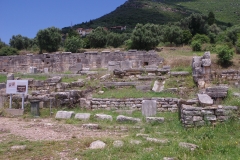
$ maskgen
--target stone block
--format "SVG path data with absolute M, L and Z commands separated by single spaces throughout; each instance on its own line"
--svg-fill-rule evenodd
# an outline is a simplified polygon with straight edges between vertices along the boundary
M 156 100 L 143 100 L 142 103 L 142 115 L 146 116 L 149 117 L 147 116 L 152 116 L 156 115 L 157 108 L 156 104 Z
M 203 117 L 199 116 L 193 116 L 193 120 L 194 122 L 198 121 L 202 121 L 203 119 Z
M 194 150 L 198 148 L 198 146 L 194 144 L 184 142 L 180 142 L 179 145 L 181 147 L 189 149 L 193 151 Z
M 101 114 L 95 114 L 94 117 L 99 120 L 107 120 L 112 121 L 113 119 L 111 115 Z
M 146 122 L 149 123 L 163 123 L 164 121 L 164 117 L 146 117 Z
M 159 81 L 155 81 L 152 89 L 154 92 L 160 92 L 164 90 L 164 87 L 165 81 L 161 82 Z
M 43 72 L 47 74 L 48 72 L 49 74 L 49 69 L 48 68 L 44 68 L 43 71 Z
M 89 148 L 92 149 L 101 149 L 105 148 L 106 144 L 103 142 L 99 140 L 95 141 L 91 143 Z
M 90 115 L 92 114 L 89 113 L 78 113 L 75 115 L 75 119 L 84 120 L 89 120 L 90 119 Z
M 5 109 L 5 112 L 10 115 L 15 116 L 22 116 L 24 112 L 24 110 L 22 109 L 13 109 L 7 108 L 9 109 Z
M 121 61 L 120 64 L 122 70 L 127 70 L 132 69 L 132 65 L 131 61 L 127 61 L 129 60 L 125 61 Z
M 91 123 L 87 124 L 83 124 L 82 127 L 88 129 L 99 129 L 99 125 L 98 124 L 94 124 Z
M 7 76 L 7 80 L 14 80 L 14 74 L 12 73 L 8 73 Z
M 74 117 L 75 114 L 74 111 L 58 111 L 56 114 L 55 118 L 58 119 L 69 119 L 73 117 Z
M 200 103 L 201 104 L 205 106 L 206 105 L 212 105 L 213 104 L 213 100 L 209 95 L 205 94 L 198 94 L 198 98 Z
M 204 120 L 211 121 L 216 121 L 216 116 L 214 115 L 204 115 Z
M 119 122 L 133 122 L 134 123 L 142 121 L 140 119 L 140 118 L 127 117 L 127 116 L 120 115 L 118 116 L 117 117 L 116 121 Z

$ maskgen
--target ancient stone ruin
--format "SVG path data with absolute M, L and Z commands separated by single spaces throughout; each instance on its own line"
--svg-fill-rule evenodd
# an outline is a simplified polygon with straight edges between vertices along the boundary
M 211 65 L 210 52 L 205 52 L 203 56 L 197 57 L 193 57 L 192 66 L 192 71 L 193 80 L 198 86 L 198 92 L 193 99 L 184 100 L 180 98 L 174 98 L 170 97 L 164 98 L 157 97 L 145 98 L 126 98 L 122 99 L 110 98 L 92 98 L 92 92 L 98 90 L 100 86 L 108 88 L 115 87 L 128 87 L 130 86 L 142 91 L 167 92 L 176 92 L 184 90 L 185 87 L 173 88 L 164 88 L 165 81 L 171 78 L 189 76 L 189 72 L 182 71 L 178 72 L 172 72 L 170 66 L 162 66 L 163 58 L 153 51 L 146 52 L 133 50 L 126 52 L 115 51 L 111 53 L 107 52 L 66 53 L 34 55 L 13 56 L 1 57 L 0 64 L 3 72 L 21 72 L 25 73 L 27 71 L 32 74 L 39 73 L 50 75 L 49 78 L 43 81 L 31 79 L 28 79 L 29 89 L 32 91 L 27 95 L 25 95 L 25 106 L 33 101 L 39 101 L 41 108 L 52 106 L 61 108 L 63 107 L 72 108 L 77 106 L 83 108 L 91 110 L 102 109 L 127 112 L 131 112 L 135 110 L 142 111 L 142 115 L 146 116 L 148 120 L 158 112 L 179 112 L 179 118 L 184 127 L 202 126 L 208 122 L 214 123 L 218 121 L 223 121 L 227 119 L 239 109 L 235 106 L 222 106 L 218 103 L 227 96 L 228 90 L 228 86 L 219 84 L 211 84 L 215 79 L 227 79 L 238 83 L 240 79 L 239 71 L 224 71 L 220 73 L 212 70 Z M 70 71 L 76 75 L 87 74 L 87 79 L 79 79 L 70 83 L 62 82 L 61 72 L 65 72 Z M 86 119 L 90 117 L 90 114 L 86 114 L 60 111 L 55 117 L 64 118 L 69 118 L 73 117 L 81 119 Z M 86 88 L 86 84 L 90 81 L 98 78 L 93 75 L 99 73 L 96 71 L 90 71 L 99 68 L 105 69 L 107 73 L 99 78 L 99 85 L 97 86 Z M 1 107 L 8 101 L 9 97 L 4 90 L 7 86 L 4 84 L 0 84 L 0 101 Z M 13 95 L 14 104 L 17 105 L 21 100 L 21 95 Z M 14 74 L 8 74 L 8 79 L 14 79 Z M 129 120 L 132 117 L 120 117 L 119 119 Z M 97 115 L 98 118 L 108 117 L 108 115 Z M 105 92 L 101 90 L 97 92 L 100 94 Z
M 0 71 L 5 72 L 35 73 L 44 73 L 53 72 L 58 73 L 62 72 L 71 71 L 75 73 L 86 70 L 100 68 L 105 68 L 111 70 L 114 68 L 122 68 L 122 69 L 126 68 L 130 69 L 135 68 L 141 68 L 144 66 L 149 66 L 153 65 L 157 66 L 163 62 L 163 58 L 160 58 L 156 52 L 152 51 L 147 52 L 145 51 L 141 51 L 131 50 L 126 52 L 118 51 L 112 52 L 108 51 L 98 52 L 73 53 L 57 53 L 53 54 L 47 53 L 35 55 L 31 54 L 24 55 L 18 56 L 7 56 L 1 57 L 0 62 Z

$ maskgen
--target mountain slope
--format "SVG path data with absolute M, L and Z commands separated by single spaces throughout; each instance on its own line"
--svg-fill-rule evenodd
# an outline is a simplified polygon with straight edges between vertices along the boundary
M 214 12 L 216 19 L 221 22 L 226 23 L 238 24 L 240 21 L 240 14 L 239 10 L 240 8 L 240 4 L 239 0 L 227 0 L 229 1 L 223 0 L 128 0 L 122 5 L 118 7 L 112 12 L 94 20 L 84 23 L 78 24 L 72 27 L 75 28 L 95 28 L 99 26 L 108 27 L 116 26 L 120 25 L 123 26 L 127 26 L 127 28 L 134 28 L 137 23 L 141 23 L 145 24 L 146 23 L 165 24 L 169 22 L 174 22 L 178 21 L 183 18 L 188 16 L 192 13 L 201 13 L 207 16 L 210 11 Z M 63 28 L 63 32 L 70 28 L 68 27 Z

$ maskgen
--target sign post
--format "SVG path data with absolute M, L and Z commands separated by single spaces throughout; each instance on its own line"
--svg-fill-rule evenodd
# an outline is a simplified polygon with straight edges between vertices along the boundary
M 9 107 L 11 110 L 12 106 L 12 94 L 10 94 L 10 105 Z
M 11 110 L 12 106 L 12 94 L 22 94 L 22 110 L 24 110 L 24 95 L 27 94 L 28 88 L 28 80 L 7 80 L 6 93 L 9 94 L 10 94 L 10 105 L 9 107 Z

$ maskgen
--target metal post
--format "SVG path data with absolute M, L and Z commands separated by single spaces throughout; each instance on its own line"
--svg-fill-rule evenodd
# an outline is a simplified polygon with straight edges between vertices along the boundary
M 24 94 L 22 94 L 22 110 L 24 110 Z
M 51 107 L 52 103 L 52 99 L 50 97 L 50 116 L 51 118 L 52 110 L 52 105 Z
M 9 107 L 11 110 L 12 106 L 12 94 L 10 94 L 10 105 Z

